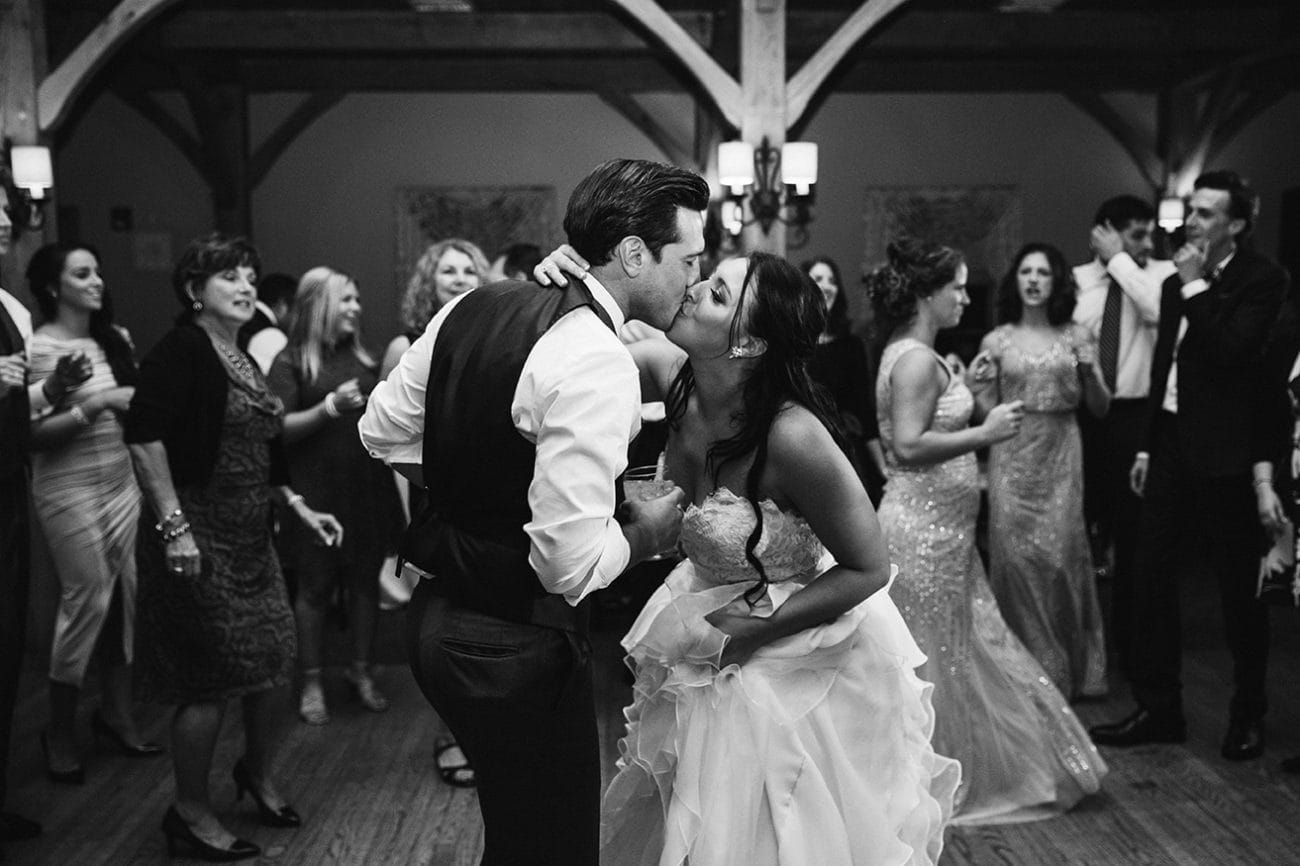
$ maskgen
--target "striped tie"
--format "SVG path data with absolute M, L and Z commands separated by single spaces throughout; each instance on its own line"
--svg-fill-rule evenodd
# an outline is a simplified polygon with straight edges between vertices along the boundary
M 1098 340 L 1098 359 L 1105 383 L 1113 393 L 1115 389 L 1120 337 L 1120 327 L 1122 294 L 1119 286 L 1112 277 L 1106 298 Z

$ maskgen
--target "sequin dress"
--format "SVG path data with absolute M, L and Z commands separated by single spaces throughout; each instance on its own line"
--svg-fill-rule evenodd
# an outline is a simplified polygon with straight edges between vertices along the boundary
M 892 592 L 903 617 L 928 661 L 917 673 L 934 684 L 935 750 L 962 762 L 963 776 L 954 824 L 985 824 L 1037 820 L 1059 813 L 1099 788 L 1107 767 L 1066 700 L 1003 620 L 988 584 L 974 543 L 979 503 L 977 464 L 973 452 L 930 466 L 900 466 L 894 450 L 891 373 L 897 360 L 911 350 L 935 353 L 919 340 L 905 339 L 887 345 L 882 357 L 877 384 L 878 418 L 887 460 L 888 479 L 879 515 L 893 561 L 900 571 Z M 949 382 L 938 401 L 930 428 L 943 433 L 966 428 L 975 402 L 966 386 L 948 370 Z
M 623 642 L 637 675 L 615 777 L 603 801 L 601 862 L 613 866 L 668 864 L 824 866 L 937 863 L 960 771 L 956 762 L 936 755 L 929 742 L 934 720 L 929 687 L 913 671 L 923 659 L 885 589 L 832 621 L 765 646 L 742 666 L 717 667 L 726 638 L 704 619 L 716 609 L 767 616 L 832 564 L 804 519 L 763 502 L 764 529 L 756 551 L 772 584 L 752 612 L 742 596 L 757 577 L 743 550 L 756 521 L 750 502 L 722 488 L 685 512 L 681 539 L 689 559 L 677 567 L 649 601 Z
M 992 334 L 999 371 L 1000 401 L 1023 400 L 1026 414 L 1018 436 L 989 449 L 989 508 L 990 584 L 1007 623 L 1035 657 L 1061 692 L 1070 697 L 1103 695 L 1107 689 L 1103 621 L 1084 518 L 1082 447 L 1076 413 L 1083 393 L 1075 358 L 1076 343 L 1089 338 L 1074 325 L 1062 329 L 1048 349 L 1039 353 L 1024 352 L 1013 340 L 1011 326 L 1003 325 Z

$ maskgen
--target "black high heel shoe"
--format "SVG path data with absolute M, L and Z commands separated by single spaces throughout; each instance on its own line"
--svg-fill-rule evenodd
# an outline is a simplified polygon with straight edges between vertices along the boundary
M 209 862 L 230 862 L 258 856 L 261 852 L 260 847 L 248 841 L 237 838 L 229 848 L 220 848 L 204 841 L 197 836 L 174 807 L 169 807 L 162 822 L 162 828 L 166 841 L 169 857 L 177 857 L 179 843 L 183 843 L 190 849 L 189 854 Z
M 273 827 L 292 828 L 301 826 L 302 820 L 300 815 L 287 803 L 278 810 L 274 810 L 264 802 L 253 783 L 249 772 L 241 757 L 235 764 L 232 770 L 232 777 L 236 787 L 236 803 L 240 800 L 245 792 L 249 794 L 257 808 L 260 822 L 265 826 Z
M 50 765 L 47 733 L 43 731 L 40 735 L 40 743 L 46 766 L 46 775 L 49 780 L 55 783 L 81 785 L 85 780 L 84 768 L 80 765 L 68 770 L 55 770 Z
M 148 742 L 144 742 L 137 746 L 130 745 L 115 729 L 111 727 L 97 710 L 92 716 L 91 725 L 93 733 L 98 737 L 104 737 L 114 744 L 124 755 L 134 758 L 151 757 L 164 754 L 164 748 L 159 744 Z

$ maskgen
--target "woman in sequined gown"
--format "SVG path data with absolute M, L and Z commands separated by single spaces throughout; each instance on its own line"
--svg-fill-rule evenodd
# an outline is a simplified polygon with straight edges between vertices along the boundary
M 990 583 L 1005 620 L 1046 671 L 1055 686 L 1070 699 L 1106 693 L 1106 657 L 1101 613 L 1083 510 L 1082 448 L 1076 411 L 1082 401 L 1098 418 L 1107 412 L 1110 396 L 1096 360 L 1097 348 L 1089 333 L 1070 321 L 1076 297 L 1072 275 L 1061 253 L 1050 245 L 1035 243 L 1022 248 L 1001 286 L 1001 325 L 984 337 L 980 350 L 992 363 L 980 365 L 987 374 L 972 383 L 980 406 L 1007 399 L 1021 400 L 1027 414 L 1018 436 L 991 448 L 989 463 L 989 529 Z
M 975 450 L 1014 437 L 1022 424 L 1023 408 L 1019 400 L 993 406 L 978 426 L 969 426 L 975 402 L 969 389 L 932 348 L 938 330 L 956 325 L 969 302 L 965 289 L 966 267 L 956 250 L 914 242 L 891 243 L 889 262 L 872 273 L 868 281 L 878 322 L 890 329 L 877 380 L 877 404 L 889 475 L 879 517 L 893 561 L 900 570 L 892 595 L 928 661 L 919 674 L 934 684 L 935 750 L 963 764 L 963 785 L 958 794 L 956 824 L 1006 823 L 1051 817 L 1099 789 L 1106 766 L 1065 699 L 1003 620 L 988 584 L 974 543 L 980 494 Z M 977 357 L 971 368 L 978 373 L 988 361 Z
M 623 641 L 637 678 L 616 773 L 603 802 L 601 863 L 621 866 L 658 864 L 832 866 L 937 863 L 960 771 L 956 763 L 935 753 L 929 742 L 933 719 L 928 687 L 913 670 L 923 660 L 888 594 L 890 567 L 873 509 L 851 463 L 826 424 L 833 405 L 813 384 L 807 369 L 825 318 L 820 292 L 789 263 L 768 254 L 721 262 L 711 278 L 689 289 L 667 338 L 634 344 L 646 397 L 666 400 L 670 425 L 665 468 L 690 502 L 682 523 L 682 545 L 687 557 L 656 591 Z

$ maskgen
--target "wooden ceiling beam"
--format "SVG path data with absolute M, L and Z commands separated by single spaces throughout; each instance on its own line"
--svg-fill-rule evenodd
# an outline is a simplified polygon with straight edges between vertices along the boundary
M 183 8 L 155 29 L 153 38 L 161 47 L 183 51 L 288 51 L 391 52 L 438 50 L 501 54 L 647 50 L 644 34 L 628 27 L 614 15 L 596 13 L 493 13 L 434 16 L 403 12 L 357 12 L 318 10 L 234 10 Z M 969 54 L 1037 54 L 1045 58 L 1097 50 L 1107 53 L 1211 50 L 1231 53 L 1271 51 L 1296 28 L 1286 14 L 1275 9 L 1191 9 L 1174 15 L 1132 10 L 1062 11 L 1038 15 L 1013 15 L 975 11 L 955 12 L 906 9 L 873 29 L 849 54 L 923 52 L 944 57 Z M 787 49 L 790 57 L 810 58 L 854 18 L 834 13 L 790 10 L 787 22 Z M 716 28 L 709 13 L 668 13 L 661 10 L 659 16 L 645 22 L 647 31 L 660 34 L 674 27 L 689 39 L 679 44 L 682 52 L 712 50 Z M 635 6 L 634 0 L 612 0 L 620 6 Z

